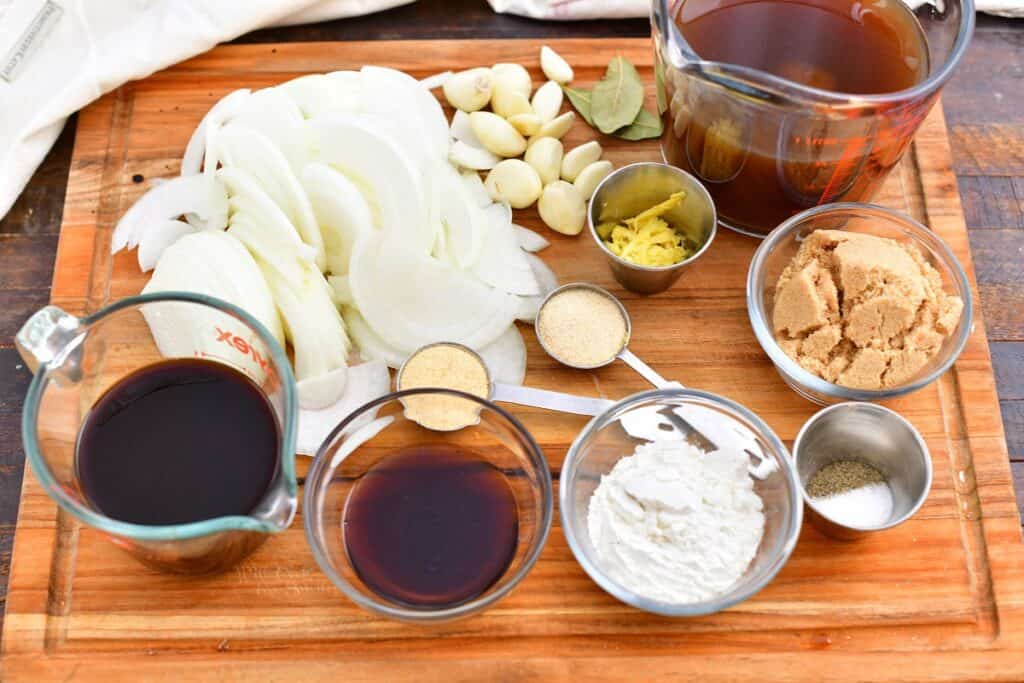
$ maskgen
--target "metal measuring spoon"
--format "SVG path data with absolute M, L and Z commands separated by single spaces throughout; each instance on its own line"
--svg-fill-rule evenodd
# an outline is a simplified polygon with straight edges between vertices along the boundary
M 618 359 L 624 362 L 657 389 L 683 388 L 683 384 L 668 381 L 627 348 L 631 337 L 631 320 L 622 302 L 607 290 L 589 283 L 570 283 L 557 288 L 548 294 L 540 305 L 535 322 L 536 337 L 546 353 L 562 364 L 577 369 L 594 369 L 606 366 Z M 622 317 L 625 329 L 621 346 L 616 352 L 594 364 L 584 365 L 573 363 L 553 352 L 541 331 L 541 322 L 549 303 L 562 293 L 573 290 L 586 290 L 594 292 L 614 303 Z M 718 449 L 714 443 L 673 410 L 664 410 L 660 412 L 696 446 L 708 452 Z
M 441 342 L 421 347 L 411 354 L 399 369 L 396 381 L 399 390 L 413 387 L 403 386 L 403 372 L 413 359 L 426 350 L 440 346 L 452 347 L 471 356 L 477 362 L 487 378 L 489 388 L 488 395 L 480 397 L 490 400 L 546 409 L 566 413 L 590 416 L 598 415 L 616 403 L 606 399 L 588 397 L 520 385 L 514 385 L 496 382 L 492 378 L 489 369 L 481 356 L 471 348 L 452 342 Z M 442 386 L 438 388 L 456 388 L 451 386 Z

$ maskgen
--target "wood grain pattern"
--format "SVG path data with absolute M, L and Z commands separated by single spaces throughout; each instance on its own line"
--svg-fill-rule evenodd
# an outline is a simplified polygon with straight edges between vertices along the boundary
M 153 574 L 86 529 L 61 516 L 31 476 L 23 488 L 3 638 L 4 680 L 112 680 L 371 679 L 403 680 L 702 677 L 714 681 L 755 676 L 764 680 L 818 679 L 825 670 L 837 678 L 868 680 L 1018 680 L 1024 676 L 1020 639 L 1024 623 L 1024 554 L 990 359 L 980 313 L 970 343 L 954 370 L 930 388 L 890 404 L 914 423 L 929 443 L 935 466 L 935 487 L 918 516 L 897 529 L 850 544 L 835 543 L 806 528 L 793 558 L 773 583 L 751 600 L 724 613 L 694 620 L 668 620 L 628 609 L 600 591 L 577 566 L 557 525 L 538 565 L 509 598 L 479 617 L 438 627 L 413 627 L 372 618 L 341 598 L 317 569 L 305 545 L 300 520 L 236 570 L 223 576 L 190 580 Z M 144 281 L 131 254 L 107 256 L 112 223 L 145 188 L 130 181 L 135 173 L 151 178 L 173 174 L 191 128 L 211 102 L 231 88 L 269 85 L 298 74 L 379 62 L 420 74 L 471 64 L 485 49 L 491 59 L 535 64 L 540 41 L 429 42 L 233 46 L 220 49 L 112 93 L 81 113 L 52 291 L 55 303 L 82 312 L 137 291 Z M 644 299 L 616 287 L 592 245 L 548 233 L 554 245 L 543 255 L 563 280 L 590 279 L 621 294 L 634 321 L 635 349 L 665 375 L 738 400 L 757 412 L 788 442 L 815 408 L 786 389 L 756 344 L 746 318 L 743 281 L 756 242 L 724 231 L 700 264 L 669 292 Z M 909 157 L 878 199 L 925 220 L 951 245 L 973 280 L 974 273 L 941 110 L 937 108 L 922 127 Z M 527 331 L 531 385 L 616 397 L 644 388 L 636 376 L 618 365 L 587 374 L 556 367 Z M 651 82 L 648 41 L 566 40 L 557 44 L 584 82 L 598 78 L 610 53 L 621 52 L 639 64 Z M 526 409 L 516 411 L 538 439 L 556 473 L 581 420 Z M 633 145 L 604 138 L 609 157 L 619 163 L 656 156 L 656 143 Z M 570 146 L 593 135 L 581 126 L 569 134 Z M 516 219 L 537 227 L 537 216 L 527 211 Z
M 570 22 L 543 22 L 494 13 L 483 0 L 419 0 L 412 4 L 359 18 L 257 31 L 236 39 L 237 44 L 410 38 L 591 37 L 605 36 L 644 37 L 650 33 L 647 19 Z M 978 14 L 973 42 L 943 93 L 943 107 L 950 130 L 966 125 L 1008 122 L 1016 124 L 1015 135 L 1024 135 L 1024 92 L 1019 83 L 1024 70 L 1024 22 Z M 58 234 L 77 119 L 73 116 L 12 210 L 0 222 L 0 234 Z M 994 175 L 988 168 L 956 163 L 967 156 L 955 140 L 950 140 L 969 233 L 992 228 L 1024 227 L 1024 205 L 1019 201 L 1003 201 L 1011 188 L 1022 198 L 1024 176 Z M 20 440 L 20 411 L 27 372 L 12 349 L 12 338 L 0 335 L 0 392 L 6 396 L 5 410 L 0 410 L 0 459 L 13 464 L 0 470 L 0 486 L 5 491 L 20 490 L 24 462 Z M 40 277 L 31 293 L 0 290 L 0 310 L 26 308 L 25 297 L 31 295 L 43 302 L 48 298 L 55 252 L 53 242 L 40 242 L 24 256 L 43 266 L 34 270 Z M 1011 454 L 1024 458 L 1024 399 L 1003 396 L 1000 384 L 1000 403 Z M 19 503 L 16 497 L 0 499 L 0 547 L 10 548 Z M 1024 339 L 1024 320 L 1018 329 L 987 329 L 994 354 L 993 367 L 999 374 L 1005 357 L 997 352 L 1001 344 Z M 1019 263 L 1019 254 L 992 252 L 975 259 L 981 268 L 989 262 Z M 9 555 L 0 555 L 0 605 L 5 601 Z M 1001 301 L 982 298 L 982 307 L 991 317 L 999 312 Z M 1024 470 L 1015 470 L 1015 481 L 1024 486 Z M 22 319 L 11 313 L 8 318 L 11 325 Z M 1000 140 L 988 140 L 998 147 Z

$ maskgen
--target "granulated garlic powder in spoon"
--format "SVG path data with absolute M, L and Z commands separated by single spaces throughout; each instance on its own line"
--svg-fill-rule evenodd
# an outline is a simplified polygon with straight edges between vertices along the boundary
M 608 363 L 620 353 L 628 342 L 628 330 L 627 323 L 618 304 L 607 296 L 587 287 L 573 287 L 560 292 L 544 304 L 537 322 L 537 330 L 541 342 L 550 354 L 567 365 L 584 368 L 598 366 Z
M 490 392 L 490 379 L 485 365 L 478 355 L 469 349 L 455 343 L 439 343 L 420 349 L 407 359 L 398 374 L 398 388 L 402 390 L 420 388 L 437 388 L 458 390 L 487 400 Z M 407 417 L 430 429 L 441 431 L 453 431 L 477 423 L 482 406 L 467 399 L 445 394 L 426 394 L 402 398 Z

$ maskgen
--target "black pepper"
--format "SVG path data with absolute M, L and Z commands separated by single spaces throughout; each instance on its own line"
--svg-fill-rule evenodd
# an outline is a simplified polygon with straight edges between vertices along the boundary
M 837 460 L 819 469 L 810 479 L 806 487 L 808 495 L 814 498 L 821 498 L 835 495 L 876 483 L 883 483 L 887 480 L 879 470 L 863 462 L 855 460 Z

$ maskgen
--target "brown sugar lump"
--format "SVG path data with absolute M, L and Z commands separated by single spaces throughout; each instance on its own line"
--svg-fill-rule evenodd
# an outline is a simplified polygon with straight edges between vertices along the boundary
M 918 373 L 939 351 L 946 338 L 955 330 L 963 310 L 962 299 L 944 292 L 940 275 L 914 247 L 870 234 L 820 229 L 809 236 L 777 280 L 772 327 L 781 349 L 804 368 L 827 381 L 853 388 L 877 390 L 901 385 Z

